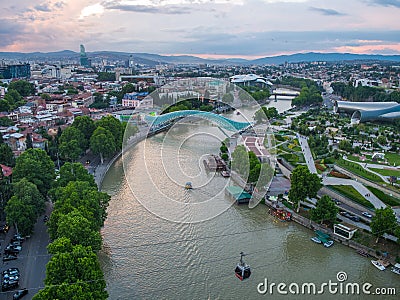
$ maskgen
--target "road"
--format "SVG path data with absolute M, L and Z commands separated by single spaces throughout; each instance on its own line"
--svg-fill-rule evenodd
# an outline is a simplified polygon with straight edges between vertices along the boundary
M 23 242 L 21 251 L 17 260 L 2 262 L 1 271 L 13 267 L 19 268 L 20 272 L 20 288 L 27 288 L 30 292 L 22 299 L 29 300 L 44 286 L 44 281 L 46 273 L 46 265 L 50 258 L 50 256 L 47 251 L 47 246 L 50 242 L 46 224 L 43 221 L 43 215 L 39 217 L 39 219 L 34 228 L 34 232 L 30 238 Z M 11 229 L 5 237 L 5 241 L 2 242 L 3 248 L 9 243 L 14 233 L 14 229 Z M 10 291 L 5 293 L 0 293 L 0 299 L 5 300 L 12 299 L 14 291 Z M 45 214 L 50 215 L 52 208 L 51 203 L 47 203 L 47 205 Z

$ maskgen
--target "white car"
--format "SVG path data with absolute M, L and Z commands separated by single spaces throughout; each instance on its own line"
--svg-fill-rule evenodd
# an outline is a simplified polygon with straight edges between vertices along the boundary
M 362 212 L 362 215 L 368 218 L 372 218 L 372 215 L 370 213 L 366 212 Z

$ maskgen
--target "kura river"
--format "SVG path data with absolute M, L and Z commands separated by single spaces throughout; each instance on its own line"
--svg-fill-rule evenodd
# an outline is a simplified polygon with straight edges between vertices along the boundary
M 365 295 L 346 295 L 339 290 L 333 295 L 326 286 L 322 295 L 293 295 L 286 286 L 289 295 L 279 295 L 276 286 L 280 283 L 291 284 L 292 289 L 305 283 L 315 283 L 318 291 L 322 283 L 340 283 L 336 275 L 342 271 L 340 280 L 347 276 L 345 283 L 371 284 L 370 293 L 375 292 L 376 287 L 397 287 L 397 296 L 384 296 L 385 299 L 397 299 L 400 289 L 400 277 L 389 270 L 382 272 L 372 266 L 369 259 L 360 256 L 348 247 L 337 244 L 330 248 L 325 248 L 310 241 L 313 233 L 297 224 L 278 222 L 267 214 L 267 208 L 262 204 L 251 210 L 246 206 L 230 206 L 225 194 L 217 192 L 228 183 L 227 179 L 204 172 L 200 161 L 205 153 L 218 153 L 220 144 L 216 137 L 219 129 L 203 122 L 178 125 L 166 133 L 160 134 L 140 143 L 129 151 L 129 163 L 125 162 L 126 175 L 122 158 L 116 161 L 105 177 L 102 189 L 112 195 L 107 220 L 103 229 L 104 247 L 100 255 L 110 299 L 273 299 L 277 298 L 306 299 L 336 299 L 344 297 L 363 299 Z M 222 204 L 229 204 L 217 216 L 207 221 L 192 223 L 180 223 L 169 221 L 167 216 L 176 217 L 167 205 L 160 218 L 142 205 L 158 199 L 158 193 L 166 194 L 180 203 L 199 204 L 212 195 L 216 210 L 221 210 Z M 239 260 L 241 251 L 247 253 L 245 260 L 252 268 L 251 278 L 242 282 L 235 277 L 234 270 Z M 196 188 L 190 191 L 185 190 L 175 178 L 184 179 L 174 174 L 183 174 L 192 179 Z M 258 285 L 266 280 L 269 286 L 275 282 L 272 295 L 269 288 L 264 296 L 257 291 Z M 166 158 L 176 162 L 165 165 L 159 162 Z M 251 116 L 251 109 L 242 109 L 243 115 Z M 207 134 L 198 134 L 200 129 L 207 128 Z M 196 216 L 196 208 L 189 213 Z M 180 140 L 179 152 L 175 147 Z M 208 212 L 213 215 L 213 205 Z M 231 118 L 240 118 L 237 114 Z M 259 288 L 265 290 L 265 284 Z

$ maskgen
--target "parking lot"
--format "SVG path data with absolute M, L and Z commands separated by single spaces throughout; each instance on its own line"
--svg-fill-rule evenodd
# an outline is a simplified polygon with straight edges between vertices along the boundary
M 44 284 L 46 265 L 50 258 L 47 252 L 47 246 L 49 242 L 49 236 L 47 232 L 47 228 L 43 220 L 44 215 L 40 217 L 35 225 L 34 232 L 30 237 L 23 241 L 21 246 L 22 248 L 18 255 L 18 259 L 3 262 L 3 260 L 0 261 L 1 267 L 1 272 L 10 268 L 18 268 L 20 272 L 19 287 L 15 289 L 5 292 L 0 292 L 0 300 L 5 300 L 12 299 L 16 290 L 24 288 L 28 288 L 28 294 L 21 299 L 27 300 L 31 299 L 37 293 L 39 289 L 43 288 Z M 11 240 L 15 233 L 15 231 L 12 226 L 7 234 L 0 233 L 1 251 L 2 258 L 4 255 L 4 250 Z M 51 211 L 51 204 L 47 202 L 46 212 L 45 214 L 49 215 Z

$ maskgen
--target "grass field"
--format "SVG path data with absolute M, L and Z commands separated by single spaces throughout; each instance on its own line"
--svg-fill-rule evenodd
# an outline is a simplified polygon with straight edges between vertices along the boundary
M 385 159 L 387 159 L 390 164 L 391 165 L 398 166 L 400 163 L 400 155 L 396 153 L 385 153 Z
M 393 176 L 400 177 L 400 171 L 398 170 L 379 169 L 377 168 L 368 168 L 375 172 L 380 174 L 384 176 Z
M 369 201 L 364 198 L 355 188 L 349 185 L 331 185 L 333 186 L 329 186 L 329 187 L 350 199 L 364 206 L 369 208 L 374 209 L 374 205 Z
M 386 194 L 380 190 L 377 189 L 373 187 L 367 186 L 366 186 L 371 192 L 383 202 L 387 205 L 391 206 L 395 206 L 400 205 L 400 199 L 398 199 L 392 196 Z
M 363 167 L 356 163 L 352 163 L 352 162 L 341 159 L 340 159 L 336 161 L 337 165 L 361 177 L 363 177 L 374 182 L 380 183 L 383 182 L 381 177 L 366 170 Z

